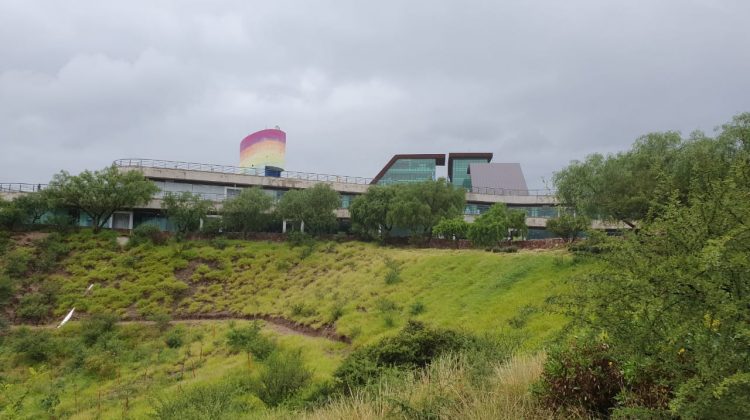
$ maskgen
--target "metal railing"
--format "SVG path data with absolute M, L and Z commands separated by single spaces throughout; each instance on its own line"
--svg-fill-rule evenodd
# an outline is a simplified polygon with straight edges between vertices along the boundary
M 549 189 L 509 189 L 485 187 L 473 187 L 469 189 L 466 189 L 468 193 L 491 195 L 514 196 L 534 196 L 539 197 L 554 196 L 556 191 Z
M 188 162 L 135 158 L 114 160 L 114 164 L 119 167 L 170 169 L 229 174 L 259 176 L 265 176 L 265 170 L 258 168 L 248 168 L 235 166 Z M 371 183 L 372 178 L 289 171 L 281 171 L 279 178 L 303 180 L 318 182 L 334 182 L 348 184 L 366 185 Z M 481 187 L 473 187 L 466 192 L 477 194 L 501 196 L 524 196 L 547 197 L 555 195 L 555 191 L 550 189 L 512 189 Z
M 16 183 L 0 183 L 0 192 L 8 192 L 12 193 L 17 192 L 22 193 L 26 193 L 39 191 L 47 187 L 47 184 Z
M 266 170 L 257 168 L 249 168 L 225 165 L 160 160 L 135 158 L 131 159 L 119 159 L 114 161 L 114 165 L 121 167 L 140 167 L 162 169 L 173 169 L 206 172 L 241 175 L 264 176 Z M 320 182 L 332 182 L 363 185 L 369 184 L 372 180 L 371 178 L 324 174 L 302 172 L 286 171 L 281 171 L 279 177 L 281 178 L 302 180 Z

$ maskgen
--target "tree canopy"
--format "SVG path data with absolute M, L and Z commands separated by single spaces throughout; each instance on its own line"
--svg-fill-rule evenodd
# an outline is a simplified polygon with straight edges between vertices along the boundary
M 311 188 L 300 190 L 291 190 L 285 193 L 278 205 L 278 210 L 282 218 L 290 220 L 304 223 L 304 228 L 307 233 L 314 234 L 319 234 L 332 232 L 337 227 L 337 220 L 334 212 L 341 204 L 341 199 L 339 193 L 334 190 L 327 184 L 319 183 Z
M 468 228 L 468 237 L 475 246 L 492 246 L 499 245 L 503 242 L 511 238 L 511 229 L 516 230 L 525 235 L 528 229 L 525 223 L 525 213 L 518 210 L 509 210 L 504 203 L 496 203 L 491 206 L 488 211 L 480 215 L 476 219 Z
M 462 215 L 465 207 L 465 191 L 450 184 L 443 178 L 433 181 L 428 181 L 417 183 L 396 185 L 389 188 L 396 189 L 384 224 L 408 230 L 413 237 L 429 240 L 432 236 L 434 226 L 441 220 L 454 218 Z
M 396 188 L 392 186 L 385 186 L 373 185 L 363 194 L 354 199 L 349 209 L 351 216 L 353 230 L 360 235 L 369 238 L 383 240 L 387 239 L 393 227 L 392 220 L 388 216 L 391 209 L 396 192 Z
M 242 189 L 238 196 L 228 200 L 224 203 L 221 212 L 224 224 L 228 230 L 240 232 L 246 237 L 248 233 L 263 231 L 270 223 L 273 198 L 257 187 Z
M 212 209 L 212 203 L 208 200 L 203 199 L 200 195 L 189 192 L 183 192 L 179 193 L 166 193 L 162 200 L 162 207 L 175 229 L 178 239 L 182 238 L 189 233 L 196 232 L 200 229 L 201 220 L 205 218 Z
M 54 176 L 47 189 L 47 193 L 55 205 L 62 207 L 70 207 L 78 210 L 88 215 L 92 220 L 94 232 L 99 232 L 115 211 L 141 205 L 146 204 L 158 190 L 155 184 L 146 178 L 139 171 L 121 171 L 114 165 L 98 171 L 85 171 L 77 175 L 72 175 L 64 170 Z
M 723 127 L 714 139 L 695 132 L 688 141 L 669 141 L 669 146 L 652 149 L 653 156 L 633 156 L 643 152 L 645 143 L 652 144 L 655 136 L 637 143 L 634 151 L 608 158 L 628 168 L 630 179 L 639 181 L 635 194 L 640 194 L 643 208 L 627 216 L 635 220 L 638 215 L 638 231 L 624 232 L 622 236 L 599 239 L 598 252 L 590 256 L 601 260 L 598 270 L 580 280 L 567 299 L 561 299 L 578 326 L 576 336 L 596 344 L 585 350 L 575 345 L 568 349 L 572 357 L 566 361 L 557 352 L 549 358 L 545 389 L 563 389 L 553 381 L 578 380 L 564 390 L 582 390 L 592 380 L 574 372 L 590 372 L 604 380 L 600 367 L 605 360 L 613 369 L 608 383 L 599 384 L 615 388 L 607 411 L 633 409 L 634 417 L 717 418 L 743 418 L 750 410 L 750 356 L 750 212 L 750 114 L 742 114 Z M 591 194 L 596 210 L 606 209 L 598 194 Z M 588 163 L 574 169 L 592 168 Z M 654 192 L 644 188 L 653 184 Z
M 573 208 L 589 217 L 623 222 L 634 228 L 639 221 L 659 215 L 662 209 L 659 203 L 664 203 L 675 191 L 680 201 L 684 203 L 695 184 L 701 184 L 709 180 L 725 179 L 728 175 L 727 162 L 731 160 L 740 152 L 747 149 L 750 142 L 750 112 L 733 117 L 732 122 L 722 126 L 716 137 L 712 138 L 698 131 L 685 138 L 676 132 L 651 133 L 637 139 L 629 151 L 608 155 L 594 154 L 587 157 L 583 162 L 575 161 L 562 170 L 554 174 L 553 181 L 562 204 Z

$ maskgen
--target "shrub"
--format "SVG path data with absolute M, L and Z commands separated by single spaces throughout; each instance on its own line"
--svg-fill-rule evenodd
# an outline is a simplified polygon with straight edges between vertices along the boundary
M 300 350 L 288 352 L 276 352 L 271 355 L 266 362 L 265 367 L 260 374 L 258 395 L 265 403 L 272 406 L 276 406 L 293 397 L 300 390 L 309 384 L 312 377 L 312 372 L 306 368 Z
M 420 301 L 415 301 L 410 307 L 409 313 L 415 316 L 420 314 L 424 312 L 426 308 L 425 307 L 424 303 Z
M 9 233 L 4 231 L 0 231 L 0 256 L 4 255 L 9 246 L 11 242 Z
M 236 352 L 243 351 L 247 353 L 248 359 L 251 354 L 260 360 L 264 360 L 275 350 L 276 346 L 272 340 L 262 335 L 260 325 L 256 322 L 249 326 L 241 328 L 231 328 L 227 335 L 227 343 L 231 350 Z
M 161 332 L 165 332 L 171 325 L 171 321 L 172 319 L 170 315 L 166 313 L 158 313 L 149 317 L 149 320 L 155 323 L 156 328 Z
M 32 254 L 28 248 L 17 248 L 9 253 L 6 257 L 5 273 L 14 278 L 21 278 L 28 272 L 32 258 Z
M 229 382 L 222 382 L 218 384 L 196 386 L 181 392 L 170 398 L 158 398 L 152 401 L 153 417 L 160 420 L 195 420 L 204 419 L 237 418 L 249 411 L 263 405 L 259 401 L 255 404 L 247 399 L 242 399 L 243 388 Z
M 183 344 L 183 331 L 179 328 L 175 328 L 167 334 L 165 340 L 165 344 L 170 348 L 180 348 Z
M 51 227 L 55 231 L 62 234 L 66 234 L 72 231 L 76 226 L 76 220 L 69 215 L 65 214 L 55 214 L 45 219 L 45 223 Z
M 167 241 L 168 235 L 157 226 L 149 223 L 144 223 L 133 229 L 130 239 L 130 246 L 137 246 L 141 244 L 149 242 L 155 245 L 164 245 Z
M 52 308 L 52 304 L 50 296 L 40 292 L 34 292 L 23 296 L 20 300 L 16 313 L 19 318 L 37 324 L 45 320 L 48 316 Z
M 205 234 L 210 236 L 214 236 L 221 235 L 224 231 L 224 223 L 222 218 L 216 217 L 208 217 L 204 219 L 204 220 L 201 232 Z
M 83 366 L 86 372 L 99 378 L 114 378 L 117 372 L 117 365 L 111 354 L 104 352 L 92 352 L 86 356 L 83 362 Z
M 376 379 L 382 374 L 392 368 L 411 369 L 424 367 L 436 357 L 442 353 L 456 351 L 472 347 L 473 339 L 453 331 L 426 328 L 423 324 L 415 321 L 410 321 L 396 336 L 386 338 L 373 345 L 361 348 L 350 354 L 337 369 L 334 374 L 335 379 L 341 389 L 346 390 L 365 385 Z
M 222 237 L 214 237 L 210 242 L 211 246 L 217 249 L 222 250 L 226 248 L 229 244 L 229 242 L 226 238 Z
M 314 243 L 314 239 L 309 235 L 303 232 L 295 231 L 287 233 L 286 239 L 289 244 L 294 247 L 304 245 L 309 245 Z
M 385 277 L 385 284 L 390 285 L 396 284 L 396 283 L 400 282 L 400 274 L 397 270 L 389 269 L 386 274 Z
M 82 339 L 86 345 L 91 346 L 95 344 L 102 339 L 102 338 L 115 332 L 117 326 L 118 318 L 115 314 L 95 314 L 83 321 L 81 331 L 82 329 Z
M 29 363 L 40 363 L 50 360 L 57 350 L 56 343 L 51 333 L 45 330 L 32 330 L 22 326 L 14 335 L 11 340 L 11 347 L 15 353 L 19 355 L 25 361 Z
M 541 380 L 535 391 L 540 397 L 545 406 L 560 409 L 575 407 L 584 408 L 587 412 L 596 413 L 605 416 L 615 407 L 617 396 L 623 388 L 623 375 L 617 362 L 611 355 L 609 346 L 603 342 L 591 341 L 573 342 L 569 347 L 559 348 L 551 352 L 545 365 Z
M 344 309 L 344 304 L 340 302 L 336 302 L 331 310 L 330 317 L 329 315 L 328 323 L 331 324 L 335 323 L 342 315 L 343 317 Z

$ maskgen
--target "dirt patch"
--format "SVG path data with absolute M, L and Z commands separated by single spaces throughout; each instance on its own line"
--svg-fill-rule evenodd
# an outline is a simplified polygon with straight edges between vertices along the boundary
M 29 245 L 36 241 L 44 239 L 49 236 L 49 232 L 32 231 L 34 232 L 27 232 L 19 234 L 14 237 L 18 245 L 25 246 Z

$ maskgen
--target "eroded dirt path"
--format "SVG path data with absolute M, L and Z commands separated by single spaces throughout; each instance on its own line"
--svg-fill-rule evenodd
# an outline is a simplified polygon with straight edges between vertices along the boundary
M 323 338 L 348 344 L 352 344 L 350 337 L 337 333 L 333 326 L 327 325 L 320 327 L 315 327 L 290 320 L 282 317 L 269 315 L 241 315 L 226 313 L 212 313 L 208 314 L 193 314 L 185 316 L 177 316 L 172 319 L 171 323 L 185 324 L 194 324 L 221 321 L 260 320 L 265 322 L 267 327 L 277 333 L 284 335 L 296 335 L 317 338 Z M 152 324 L 155 322 L 138 317 L 130 317 L 126 316 L 121 319 L 120 324 Z M 33 328 L 54 328 L 58 325 L 54 324 L 34 326 L 27 326 Z M 17 324 L 13 327 L 20 327 L 24 324 Z

